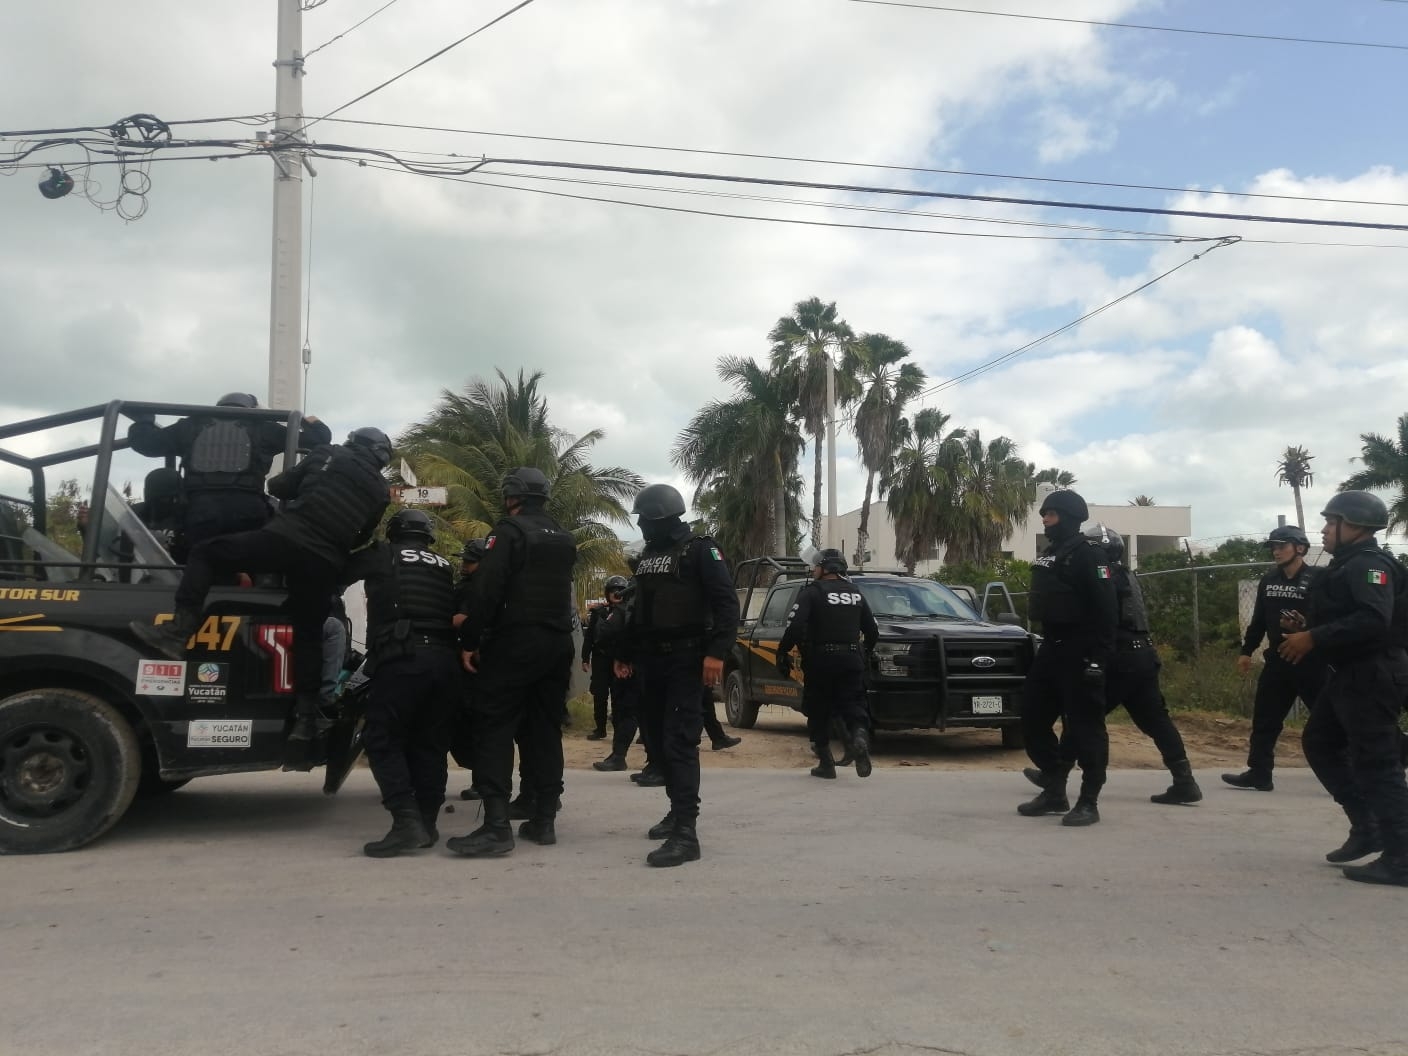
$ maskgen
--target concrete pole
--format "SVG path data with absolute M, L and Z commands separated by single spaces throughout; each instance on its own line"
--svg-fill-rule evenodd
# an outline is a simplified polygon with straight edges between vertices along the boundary
M 827 520 L 823 544 L 828 548 L 837 548 L 836 533 L 837 505 L 836 486 L 835 370 L 829 351 L 827 355 L 826 414 L 827 472 Z
M 302 153 L 297 151 L 275 151 L 273 210 L 268 406 L 277 409 L 302 409 L 301 349 L 302 253 Z M 277 33 L 275 145 L 299 137 L 303 118 L 302 91 L 303 61 L 301 49 L 301 0 L 278 0 L 278 29 Z

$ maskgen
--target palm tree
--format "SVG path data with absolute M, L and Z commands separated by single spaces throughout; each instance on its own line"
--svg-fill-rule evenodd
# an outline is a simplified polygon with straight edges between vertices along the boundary
M 1305 521 L 1301 490 L 1314 482 L 1310 464 L 1314 457 L 1305 448 L 1298 446 L 1288 446 L 1277 463 L 1277 476 L 1279 484 L 1288 484 L 1292 488 L 1296 510 L 1296 524 L 1304 529 Z
M 1142 493 L 1129 501 L 1129 505 L 1145 507 L 1151 507 L 1156 505 L 1155 499 Z
M 398 439 L 398 449 L 424 484 L 447 487 L 449 503 L 438 515 L 443 541 L 484 536 L 504 512 L 500 485 L 507 471 L 517 466 L 533 466 L 543 471 L 553 486 L 546 510 L 576 538 L 579 555 L 576 570 L 578 597 L 585 597 L 588 584 L 604 574 L 627 572 L 622 546 L 610 523 L 630 524 L 627 504 L 645 484 L 640 475 L 621 467 L 594 468 L 586 459 L 591 449 L 605 434 L 596 429 L 579 438 L 551 425 L 547 400 L 538 392 L 543 373 L 519 374 L 515 382 L 497 369 L 498 385 L 474 378 L 460 394 L 444 390 L 436 407 Z
M 1397 440 L 1374 433 L 1361 434 L 1362 450 L 1357 460 L 1363 462 L 1364 468 L 1350 477 L 1340 485 L 1340 490 L 1397 489 L 1397 493 L 1389 505 L 1389 529 L 1408 524 L 1408 413 L 1397 418 Z
M 945 441 L 944 429 L 951 418 L 936 408 L 923 408 L 911 420 L 902 419 L 898 430 L 900 444 L 881 483 L 881 492 L 888 492 L 887 510 L 894 526 L 896 538 L 895 557 L 912 575 L 919 560 L 925 560 L 939 542 L 939 524 L 948 501 L 949 479 L 940 461 L 940 454 Z
M 877 475 L 883 480 L 902 442 L 901 424 L 904 405 L 919 394 L 926 380 L 924 372 L 914 363 L 901 363 L 911 354 L 907 345 L 882 334 L 870 333 L 863 335 L 845 351 L 842 370 L 845 374 L 856 379 L 864 391 L 855 412 L 854 425 L 862 462 L 867 472 L 857 540 L 858 564 L 863 568 L 868 538 L 869 513 L 874 485 Z
M 1033 482 L 1037 484 L 1048 483 L 1053 485 L 1055 489 L 1062 490 L 1072 488 L 1078 481 L 1071 472 L 1053 467 L 1036 472 L 1034 464 L 1028 463 L 1028 470 L 1032 475 Z
M 1018 457 L 1016 444 L 1008 437 L 1000 437 L 984 445 L 977 430 L 961 430 L 944 442 L 940 455 L 940 462 L 950 483 L 951 508 L 939 525 L 940 542 L 945 545 L 945 564 L 967 562 L 982 564 L 999 555 L 1002 541 L 1016 528 L 1025 524 L 1036 495 L 1036 486 L 1026 463 Z
M 838 316 L 835 302 L 827 303 L 813 297 L 796 303 L 792 315 L 779 318 L 767 337 L 773 344 L 771 359 L 775 372 L 790 367 L 796 383 L 794 396 L 803 425 L 812 438 L 814 462 L 812 518 L 811 531 L 813 546 L 819 546 L 821 541 L 821 508 L 823 433 L 827 422 L 827 377 L 832 368 L 832 354 L 844 350 L 855 337 L 850 326 Z M 835 403 L 839 406 L 849 402 L 855 397 L 858 386 L 848 375 L 839 372 L 835 378 Z
M 768 370 L 746 356 L 723 356 L 717 367 L 720 378 L 733 386 L 735 394 L 731 400 L 715 400 L 696 413 L 677 438 L 670 458 L 697 487 L 696 504 L 705 503 L 706 518 L 726 551 L 741 556 L 785 553 L 799 513 L 796 492 L 801 484 L 796 472 L 804 441 L 793 412 L 797 384 L 793 367 L 786 365 Z

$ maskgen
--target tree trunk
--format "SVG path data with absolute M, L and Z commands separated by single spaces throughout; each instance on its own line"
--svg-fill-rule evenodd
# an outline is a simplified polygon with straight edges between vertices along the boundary
M 813 503 L 811 529 L 811 540 L 812 546 L 819 549 L 821 544 L 821 502 L 822 480 L 822 456 L 823 434 L 819 431 L 813 435 L 814 465 Z
M 1302 503 L 1301 488 L 1299 483 L 1292 482 L 1292 486 L 1297 516 L 1297 524 L 1304 530 L 1306 527 Z
M 875 473 L 872 469 L 867 475 L 857 538 L 857 568 L 863 571 L 865 562 L 865 554 L 868 542 L 868 523 Z
M 788 526 L 786 520 L 786 483 L 780 457 L 774 454 L 775 473 L 772 491 L 772 555 L 786 555 L 788 548 Z

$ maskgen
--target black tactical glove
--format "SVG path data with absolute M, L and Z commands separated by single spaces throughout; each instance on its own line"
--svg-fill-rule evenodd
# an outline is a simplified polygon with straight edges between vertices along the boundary
M 782 678 L 786 679 L 790 678 L 793 667 L 792 661 L 790 653 L 785 653 L 779 652 L 776 662 L 776 668 Z

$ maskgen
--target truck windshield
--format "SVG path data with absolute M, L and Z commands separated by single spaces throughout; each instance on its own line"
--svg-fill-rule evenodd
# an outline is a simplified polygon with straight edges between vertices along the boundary
M 948 588 L 930 580 L 870 580 L 858 578 L 856 582 L 876 617 L 905 618 L 937 618 L 978 620 L 977 614 Z

